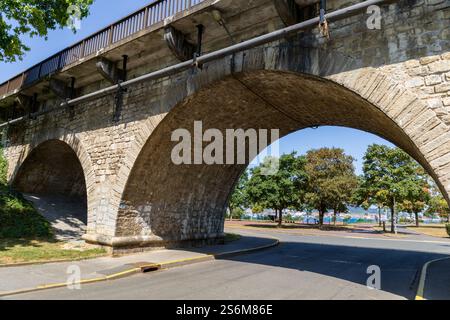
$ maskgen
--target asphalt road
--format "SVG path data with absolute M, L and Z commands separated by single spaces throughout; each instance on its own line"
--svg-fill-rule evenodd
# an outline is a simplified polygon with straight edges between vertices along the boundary
M 397 299 L 414 299 L 422 266 L 429 260 L 450 256 L 450 242 L 439 241 L 433 242 L 425 242 L 355 238 L 350 237 L 308 236 L 288 235 L 268 231 L 262 233 L 277 237 L 283 242 L 280 246 L 267 250 L 241 256 L 138 275 L 110 282 L 83 285 L 80 290 L 54 289 L 8 297 L 12 299 L 178 299 L 182 300 L 199 299 Z M 379 266 L 381 273 L 381 290 L 369 289 L 366 284 L 369 276 L 367 272 L 368 266 Z M 253 234 L 248 232 L 238 231 L 244 234 Z

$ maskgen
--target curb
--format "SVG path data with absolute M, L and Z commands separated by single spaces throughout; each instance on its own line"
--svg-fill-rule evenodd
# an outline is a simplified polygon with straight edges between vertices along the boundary
M 424 294 L 426 279 L 428 268 L 431 264 L 437 262 L 446 260 L 450 259 L 450 257 L 446 257 L 448 258 L 442 258 L 429 261 L 425 263 L 422 269 L 418 287 L 416 295 L 415 300 L 426 300 L 428 299 L 424 298 Z
M 140 265 L 121 272 L 106 276 L 97 278 L 81 280 L 81 281 L 75 283 L 71 283 L 71 285 L 78 285 L 102 282 L 120 279 L 133 275 L 133 274 L 144 273 L 148 271 L 154 271 L 162 269 L 168 269 L 193 264 L 207 261 L 211 261 L 227 257 L 235 256 L 263 250 L 278 246 L 280 244 L 280 240 L 276 238 L 269 238 L 275 241 L 269 244 L 257 247 L 214 254 L 214 253 L 201 256 L 152 264 L 144 265 Z M 7 292 L 0 292 L 0 297 L 10 296 L 20 294 L 34 292 L 51 289 L 66 287 L 68 283 L 57 283 L 42 285 L 32 288 L 23 289 Z

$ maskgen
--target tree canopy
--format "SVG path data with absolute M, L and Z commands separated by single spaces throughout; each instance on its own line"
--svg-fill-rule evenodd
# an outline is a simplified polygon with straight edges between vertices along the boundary
M 434 216 L 435 213 L 439 214 L 441 218 L 446 218 L 448 223 L 450 223 L 450 210 L 449 206 L 447 202 L 438 189 L 438 188 L 434 183 L 430 183 L 430 196 L 427 204 L 428 206 L 425 212 L 425 215 L 430 216 Z
M 353 158 L 345 154 L 343 149 L 335 148 L 320 148 L 322 149 L 312 150 L 307 153 L 305 170 L 308 178 L 306 186 L 306 192 L 304 201 L 311 207 L 319 211 L 319 225 L 323 225 L 324 214 L 330 209 L 334 211 L 336 217 L 337 212 L 346 211 L 346 205 L 350 200 L 357 185 L 357 178 L 354 172 Z
M 394 222 L 396 218 L 396 209 L 415 215 L 416 224 L 419 225 L 419 213 L 424 212 L 430 215 L 437 212 L 442 217 L 450 218 L 450 210 L 445 200 L 431 178 L 419 164 L 399 148 L 393 148 L 383 145 L 374 144 L 369 146 L 364 157 L 363 173 L 360 177 L 355 176 L 354 159 L 339 148 L 324 148 L 308 151 L 305 156 L 299 156 L 295 153 L 284 155 L 279 159 L 279 171 L 272 175 L 265 175 L 266 167 L 272 167 L 277 158 L 268 157 L 258 166 L 245 173 L 238 182 L 229 202 L 230 212 L 237 208 L 242 210 L 251 207 L 253 212 L 259 213 L 266 209 L 272 209 L 276 211 L 279 224 L 281 224 L 283 211 L 287 209 L 305 210 L 310 212 L 315 210 L 319 211 L 319 225 L 323 226 L 324 215 L 332 209 L 336 221 L 337 213 L 343 213 L 348 212 L 348 205 L 362 206 L 366 211 L 375 204 L 378 208 L 378 215 L 380 223 L 382 219 L 381 214 L 383 209 L 387 208 L 391 209 L 391 228 L 394 232 Z
M 425 199 L 425 190 L 427 181 L 424 170 L 407 154 L 398 148 L 391 148 L 387 146 L 374 144 L 368 147 L 367 151 L 364 158 L 363 171 L 363 181 L 362 188 L 368 201 L 378 203 L 391 209 L 391 231 L 394 231 L 396 206 L 409 201 L 411 204 L 411 208 L 417 210 L 418 202 Z
M 76 14 L 81 19 L 87 16 L 89 7 L 94 0 L 2 0 L 0 3 L 0 62 L 13 62 L 18 59 L 22 59 L 24 52 L 30 49 L 22 42 L 21 35 L 27 35 L 31 37 L 37 36 L 46 38 L 49 30 L 52 30 L 66 26 L 69 18 Z M 71 8 L 79 8 L 76 12 Z
M 247 193 L 252 203 L 257 204 L 265 208 L 273 209 L 278 213 L 279 223 L 281 226 L 283 210 L 290 208 L 300 208 L 301 191 L 306 179 L 306 175 L 304 171 L 305 158 L 301 156 L 297 158 L 296 153 L 292 153 L 281 156 L 279 160 L 279 170 L 273 175 L 263 175 L 264 168 L 272 164 L 274 160 L 269 157 L 265 159 L 261 165 L 256 167 L 251 170 L 251 177 L 247 186 Z

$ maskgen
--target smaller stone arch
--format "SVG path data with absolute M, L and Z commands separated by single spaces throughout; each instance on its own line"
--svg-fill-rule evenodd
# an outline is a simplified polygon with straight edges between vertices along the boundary
M 75 153 L 69 145 L 59 140 L 48 140 L 35 147 L 29 154 L 20 167 L 12 183 L 13 188 L 24 193 L 39 194 L 49 194 L 66 195 L 78 198 L 87 198 L 86 185 L 82 166 Z
M 36 136 L 33 142 L 25 146 L 21 153 L 20 159 L 16 164 L 10 179 L 10 184 L 13 189 L 23 193 L 52 224 L 56 229 L 56 235 L 60 238 L 79 238 L 85 233 L 87 225 L 92 223 L 93 219 L 89 214 L 89 209 L 92 205 L 91 195 L 88 188 L 92 173 L 88 155 L 85 151 L 79 139 L 72 135 L 64 135 L 54 139 L 49 135 L 45 136 Z

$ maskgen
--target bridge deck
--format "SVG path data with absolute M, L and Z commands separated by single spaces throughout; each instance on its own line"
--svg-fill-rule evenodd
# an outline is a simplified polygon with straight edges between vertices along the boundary
M 217 9 L 222 12 L 233 35 L 239 41 L 281 27 L 281 23 L 271 0 L 257 0 L 244 4 L 238 0 L 158 0 L 124 18 L 77 43 L 72 46 L 61 51 L 6 82 L 0 85 L 0 106 L 10 105 L 18 93 L 30 96 L 38 92 L 38 99 L 43 101 L 49 98 L 51 94 L 48 89 L 48 79 L 53 78 L 64 81 L 69 82 L 71 77 L 76 77 L 76 88 L 83 88 L 85 94 L 91 90 L 86 87 L 103 79 L 95 70 L 95 64 L 99 56 L 115 62 L 120 61 L 123 55 L 129 55 L 128 69 L 135 72 L 129 73 L 129 79 L 138 76 L 144 72 L 137 69 L 144 65 L 146 73 L 177 62 L 176 58 L 170 52 L 164 40 L 164 27 L 169 24 L 182 31 L 188 41 L 196 42 L 196 25 L 203 24 L 206 30 L 204 37 L 203 50 L 207 52 L 231 44 L 225 31 L 212 17 L 210 12 L 212 8 Z M 243 19 L 243 15 L 249 10 L 253 11 L 251 15 L 247 15 L 248 19 Z

